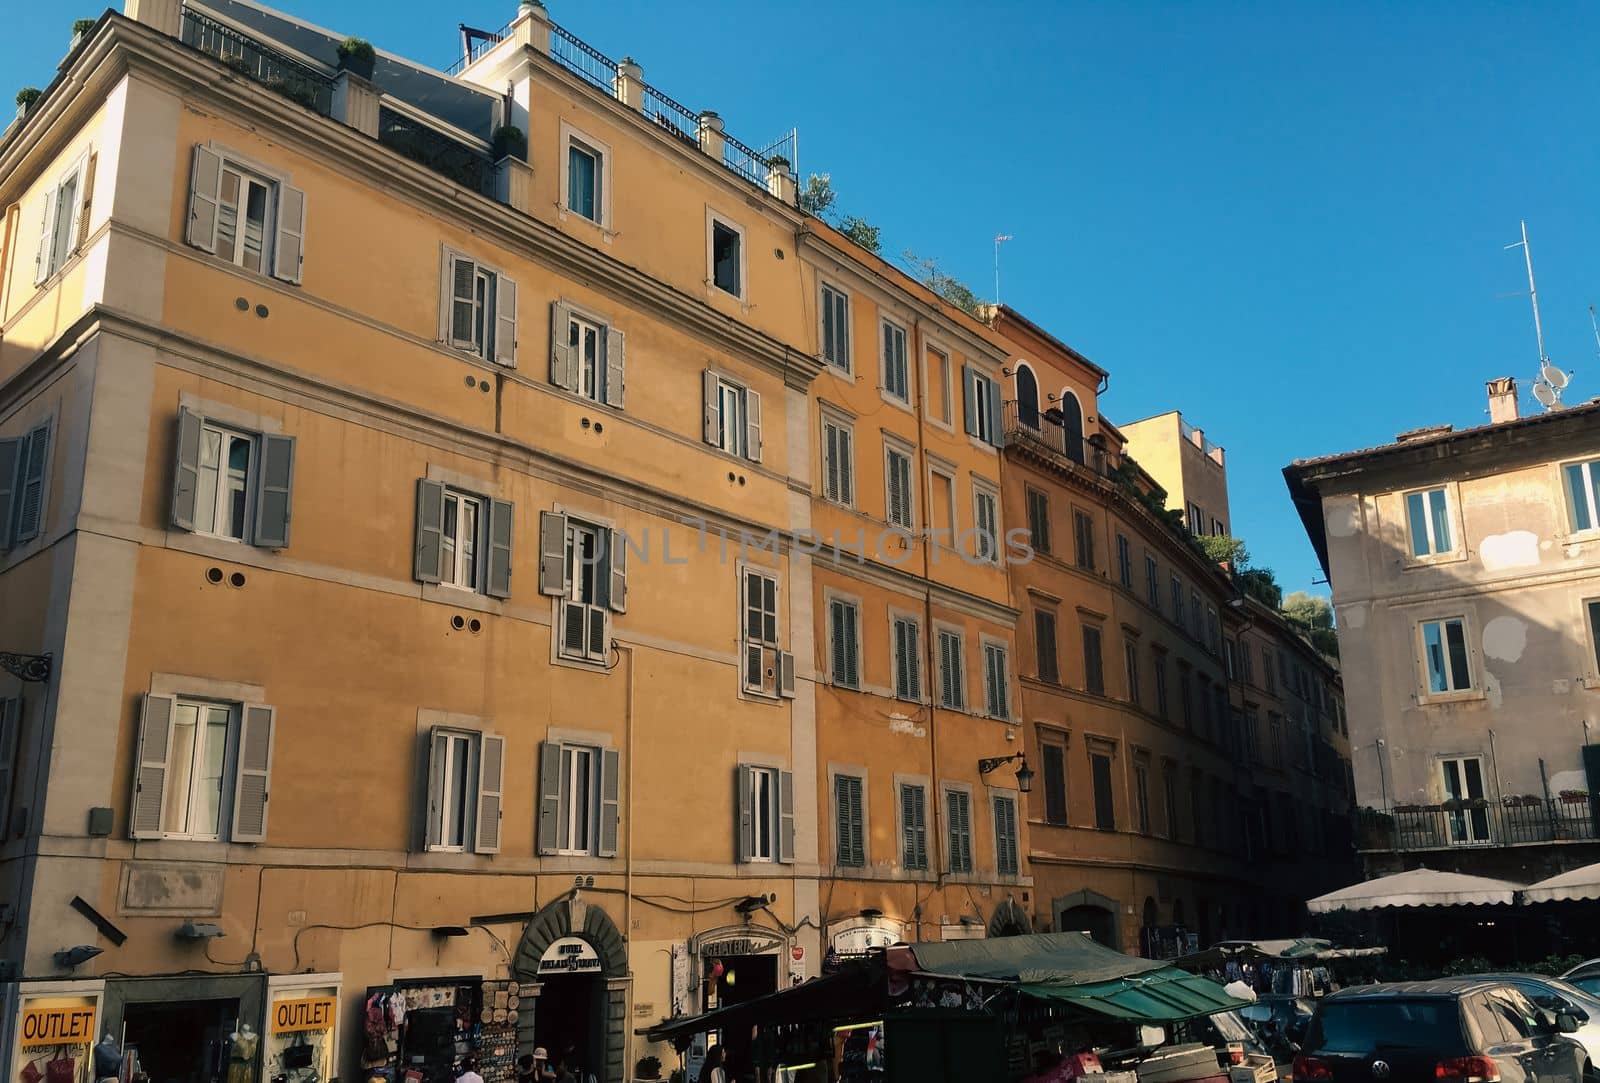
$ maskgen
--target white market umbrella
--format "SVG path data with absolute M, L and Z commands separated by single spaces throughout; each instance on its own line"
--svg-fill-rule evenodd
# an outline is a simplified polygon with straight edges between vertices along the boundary
M 1600 899 L 1600 864 L 1591 864 L 1538 882 L 1524 889 L 1522 893 L 1523 901 L 1529 903 L 1576 900 Z
M 1313 913 L 1324 913 L 1342 909 L 1363 910 L 1393 907 L 1513 904 L 1523 885 L 1501 880 L 1464 874 L 1419 868 L 1363 882 L 1308 900 L 1307 907 Z

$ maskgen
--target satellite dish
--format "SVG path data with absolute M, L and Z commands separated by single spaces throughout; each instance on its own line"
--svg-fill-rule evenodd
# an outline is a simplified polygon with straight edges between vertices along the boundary
M 1558 401 L 1558 395 L 1553 387 L 1543 382 L 1538 382 L 1534 384 L 1532 393 L 1538 402 L 1547 408 L 1552 406 Z
M 1557 391 L 1564 389 L 1569 382 L 1569 375 L 1552 364 L 1546 363 L 1541 366 L 1540 375 L 1541 379 Z

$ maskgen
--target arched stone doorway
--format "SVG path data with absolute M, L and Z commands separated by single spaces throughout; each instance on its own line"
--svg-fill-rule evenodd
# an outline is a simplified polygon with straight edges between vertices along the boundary
M 1033 931 L 1031 919 L 1025 910 L 1013 898 L 1007 898 L 996 907 L 988 926 L 988 934 L 991 938 L 1029 934 Z
M 587 904 L 576 891 L 545 906 L 527 924 L 512 957 L 511 974 L 522 986 L 518 1033 L 519 1053 L 531 1052 L 538 1044 L 545 1044 L 554 1058 L 570 1046 L 586 1071 L 592 1071 L 601 1083 L 623 1083 L 625 1072 L 628 972 L 626 942 L 609 915 L 599 906 Z M 553 996 L 547 1005 L 539 1003 L 548 991 Z M 551 1039 L 552 1032 L 562 1035 L 559 1041 Z
M 1053 900 L 1052 907 L 1056 917 L 1055 923 L 1057 930 L 1063 932 L 1080 931 L 1086 933 L 1097 942 L 1118 951 L 1123 950 L 1120 935 L 1117 900 L 1086 889 Z

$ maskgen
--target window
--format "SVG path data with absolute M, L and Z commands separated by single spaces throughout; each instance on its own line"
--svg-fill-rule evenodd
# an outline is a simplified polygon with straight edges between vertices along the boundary
M 929 528 L 934 531 L 943 531 L 942 537 L 952 548 L 957 544 L 957 525 L 955 503 L 955 478 L 940 468 L 930 468 L 930 495 Z M 934 536 L 936 543 L 941 537 L 937 532 Z
M 36 426 L 26 436 L 0 440 L 0 551 L 30 541 L 39 535 L 42 529 L 51 425 L 47 422 Z
M 902 867 L 908 870 L 926 870 L 929 866 L 926 814 L 926 788 L 920 785 L 901 784 L 899 788 L 901 828 L 901 857 Z
M 904 403 L 909 403 L 909 380 L 907 356 L 907 335 L 905 329 L 888 321 L 882 321 L 882 371 L 883 389 L 886 394 Z
M 998 497 L 995 491 L 974 481 L 975 530 L 976 534 L 975 555 L 980 560 L 997 563 L 1000 558 L 1000 544 L 1001 538 L 998 519 Z
M 1473 686 L 1464 618 L 1453 617 L 1444 619 L 1422 622 L 1420 629 L 1426 690 L 1430 694 L 1444 694 L 1471 690 Z
M 136 749 L 137 767 L 130 819 L 130 834 L 134 839 L 167 838 L 261 842 L 265 838 L 268 783 L 275 718 L 274 708 L 259 704 L 222 703 L 198 698 L 145 695 Z
M 933 419 L 947 425 L 952 424 L 952 407 L 951 362 L 948 354 L 940 350 L 930 347 L 926 355 L 927 379 L 929 387 L 929 395 L 933 412 Z
M 1259 718 L 1256 708 L 1251 707 L 1246 709 L 1243 718 L 1243 736 L 1245 761 L 1249 763 L 1259 763 L 1261 759 L 1260 753 Z
M 953 789 L 946 791 L 949 872 L 957 874 L 970 874 L 973 870 L 970 796 L 966 791 Z
M 1149 763 L 1136 760 L 1134 770 L 1135 826 L 1139 834 L 1150 835 L 1152 831 L 1149 791 Z
M 957 710 L 965 710 L 964 687 L 964 652 L 962 636 L 957 632 L 941 629 L 937 634 L 940 687 L 940 706 Z
M 829 601 L 830 627 L 831 674 L 832 683 L 838 686 L 859 689 L 859 610 L 854 602 L 834 598 Z
M 1595 666 L 1594 673 L 1600 677 L 1600 599 L 1585 602 L 1591 646 L 1591 653 Z M 1341 723 L 1343 722 L 1343 706 L 1342 702 L 1338 704 Z
M 1125 637 L 1124 643 L 1125 663 L 1125 674 L 1127 685 L 1127 694 L 1128 702 L 1136 706 L 1141 704 L 1137 640 L 1131 637 Z
M 1195 502 L 1190 502 L 1187 506 L 1186 520 L 1188 528 L 1192 534 L 1199 536 L 1206 534 L 1206 517 L 1202 509 Z
M 1292 687 L 1289 671 L 1288 655 L 1283 652 L 1278 652 L 1277 657 L 1277 669 L 1278 675 L 1286 691 L 1292 691 Z
M 1180 661 L 1178 665 L 1180 703 L 1185 727 L 1193 731 L 1195 720 L 1193 702 L 1192 676 L 1191 667 L 1186 663 Z
M 1219 653 L 1222 639 L 1221 626 L 1218 612 L 1215 607 L 1208 605 L 1206 609 L 1206 620 L 1205 635 L 1208 648 L 1213 655 Z
M 1194 841 L 1196 845 L 1205 845 L 1204 816 L 1205 809 L 1204 794 L 1204 780 L 1201 771 L 1195 768 L 1191 773 L 1190 786 L 1190 808 Z
M 1045 819 L 1048 824 L 1063 826 L 1068 823 L 1066 781 L 1066 751 L 1064 745 L 1052 742 L 1041 742 L 1042 773 L 1045 801 Z
M 605 154 L 597 147 L 569 135 L 567 145 L 566 206 L 569 211 L 598 224 L 604 224 L 604 186 L 606 181 Z
M 1247 685 L 1254 684 L 1254 654 L 1248 642 L 1241 639 L 1238 646 L 1238 658 L 1241 668 L 1243 682 Z
M 592 845 L 594 773 L 595 749 L 563 745 L 561 752 L 561 773 L 563 785 L 561 831 L 558 837 L 558 852 L 585 855 Z
M 1204 620 L 1204 615 L 1202 611 L 1199 592 L 1191 588 L 1189 614 L 1191 622 L 1190 632 L 1197 640 L 1201 638 L 1202 632 L 1201 626 Z
M 1121 585 L 1129 590 L 1133 590 L 1133 565 L 1131 555 L 1131 547 L 1127 536 L 1119 532 L 1116 536 L 1116 545 L 1119 579 Z
M 1082 629 L 1083 654 L 1085 674 L 1085 688 L 1088 692 L 1098 695 L 1104 695 L 1104 681 L 1102 655 L 1102 634 L 1100 628 L 1094 625 L 1084 624 Z
M 1446 812 L 1451 844 L 1483 843 L 1490 840 L 1487 805 L 1482 803 L 1485 799 L 1483 760 L 1479 757 L 1463 757 L 1440 760 L 1442 790 L 1447 803 L 1471 803 Z
M 993 799 L 996 853 L 996 871 L 999 876 L 1017 876 L 1019 871 L 1019 855 L 1016 800 L 1012 797 L 996 795 Z
M 854 475 L 853 428 L 846 420 L 824 413 L 822 423 L 823 497 L 831 502 L 847 507 L 854 505 Z
M 848 374 L 851 369 L 849 296 L 841 290 L 824 283 L 821 288 L 821 318 L 822 360 Z
M 1152 555 L 1146 554 L 1145 564 L 1147 599 L 1150 606 L 1159 611 L 1161 604 L 1159 573 L 1157 559 Z
M 57 273 L 86 240 L 93 181 L 93 169 L 90 164 L 96 157 L 91 154 L 77 161 L 65 175 L 45 193 L 41 205 L 41 223 L 34 282 L 38 285 Z
M 1172 619 L 1178 626 L 1182 627 L 1186 626 L 1185 615 L 1184 590 L 1180 579 L 1175 575 L 1170 579 L 1172 610 Z
M 1405 504 L 1411 553 L 1413 557 L 1418 558 L 1448 554 L 1454 550 L 1446 490 L 1442 487 L 1405 494 Z
M 1163 785 L 1166 822 L 1166 836 L 1175 842 L 1179 839 L 1178 826 L 1178 815 L 1177 774 L 1175 764 L 1168 762 L 1163 765 Z
M 1600 528 L 1600 459 L 1568 464 L 1562 467 L 1568 497 L 1570 526 L 1575 533 Z
M 1048 554 L 1051 550 L 1050 545 L 1049 516 L 1049 500 L 1046 494 L 1030 487 L 1026 491 L 1027 519 L 1030 536 L 1030 543 L 1035 552 Z
M 605 664 L 610 658 L 609 614 L 625 612 L 627 595 L 626 541 L 617 531 L 556 512 L 540 512 L 539 592 L 557 599 L 557 655 L 563 658 Z M 494 587 L 500 560 L 492 560 L 489 584 Z M 502 560 L 509 566 L 509 535 Z M 509 597 L 509 571 L 503 580 Z
M 1237 680 L 1237 667 L 1238 649 L 1234 640 L 1228 639 L 1223 642 L 1224 652 L 1224 659 L 1226 676 L 1230 681 Z
M 744 296 L 745 269 L 742 228 L 714 212 L 708 212 L 708 262 L 711 285 L 739 299 Z
M 1116 831 L 1111 753 L 1107 751 L 1095 751 L 1090 754 L 1091 772 L 1095 805 L 1096 829 L 1103 831 Z
M 762 454 L 760 394 L 744 385 L 711 369 L 703 370 L 703 438 L 706 443 L 729 454 L 756 462 L 761 462 Z
M 251 434 L 225 427 L 183 407 L 179 412 L 171 525 L 179 529 L 233 539 L 268 548 L 285 548 L 288 544 L 295 440 L 273 434 Z
M 441 339 L 453 348 L 507 367 L 515 366 L 517 303 L 517 285 L 509 277 L 461 253 L 444 249 L 442 278 L 445 294 L 441 312 Z
M 597 318 L 576 312 L 569 304 L 559 301 L 552 303 L 551 384 L 587 399 L 620 409 L 623 405 L 624 377 L 624 334 Z
M 864 780 L 861 776 L 838 774 L 834 780 L 836 841 L 835 858 L 836 866 L 861 867 L 866 864 L 864 818 Z
M 1276 712 L 1268 712 L 1267 759 L 1270 766 L 1277 767 L 1283 766 L 1285 759 L 1286 738 L 1283 728 L 1281 716 Z
M 1094 535 L 1093 520 L 1087 513 L 1074 509 L 1073 514 L 1076 563 L 1078 567 L 1091 571 L 1095 569 Z
M 921 699 L 920 680 L 920 627 L 917 621 L 904 617 L 894 617 L 891 622 L 892 634 L 892 653 L 894 668 L 894 686 L 896 698 L 918 703 Z
M 911 456 L 908 450 L 885 443 L 885 480 L 886 518 L 892 525 L 913 530 L 915 520 L 913 495 L 911 483 Z
M 1157 715 L 1163 720 L 1170 721 L 1170 708 L 1167 675 L 1167 653 L 1159 648 L 1153 648 L 1153 666 L 1155 681 Z
M 776 575 L 747 567 L 741 574 L 742 646 L 744 661 L 743 687 L 746 692 L 772 697 L 791 697 L 794 692 L 794 664 L 792 655 L 780 649 L 780 630 L 778 606 L 779 587 Z
M 540 797 L 538 831 L 538 849 L 541 854 L 616 856 L 619 802 L 620 754 L 615 749 L 549 740 L 540 745 Z
M 509 597 L 512 533 L 514 509 L 511 504 L 468 493 L 425 478 L 419 480 L 414 574 L 418 581 L 449 586 L 502 598 Z
M 444 518 L 441 542 L 441 583 L 476 592 L 480 583 L 481 528 L 485 518 L 482 499 L 446 488 L 444 496 Z
M 1056 625 L 1056 617 L 1053 612 L 1043 609 L 1034 609 L 1036 665 L 1036 674 L 1039 680 L 1054 683 L 1059 683 L 1059 670 L 1057 654 Z
M 1277 680 L 1273 657 L 1274 653 L 1270 647 L 1263 646 L 1261 650 L 1264 686 L 1266 691 L 1270 694 L 1276 695 Z
M 1008 659 L 1007 648 L 1002 644 L 990 642 L 984 644 L 986 699 L 986 713 L 988 717 L 1005 720 L 1009 718 L 1008 693 Z
M 792 863 L 794 859 L 794 802 L 792 773 L 771 767 L 739 765 L 736 772 L 738 821 L 738 855 L 741 862 L 764 863 Z
M 248 271 L 273 276 L 292 283 L 301 282 L 306 193 L 211 148 L 197 144 L 193 155 L 189 211 L 184 237 L 187 243 Z
M 994 447 L 1002 447 L 1004 443 L 1002 419 L 1002 406 L 999 386 L 996 381 L 972 366 L 964 366 L 965 405 L 965 430 L 968 434 Z
M 471 817 L 474 791 L 472 743 L 471 735 L 464 733 L 440 732 L 433 737 L 433 767 L 438 773 L 437 792 L 428 809 L 429 849 L 458 852 L 465 850 Z

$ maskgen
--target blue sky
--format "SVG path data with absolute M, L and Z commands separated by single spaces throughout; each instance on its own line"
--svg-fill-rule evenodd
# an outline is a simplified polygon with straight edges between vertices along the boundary
M 1103 412 L 1124 422 L 1177 407 L 1228 449 L 1234 529 L 1289 590 L 1310 588 L 1317 567 L 1278 473 L 1292 459 L 1383 443 L 1404 429 L 1447 421 L 1463 427 L 1485 421 L 1484 381 L 1512 374 L 1527 388 L 1537 360 L 1526 296 L 1500 297 L 1526 288 L 1520 253 L 1501 251 L 1528 218 L 1551 359 L 1574 372 L 1572 402 L 1600 395 L 1600 366 L 1586 308 L 1599 300 L 1600 153 L 1594 135 L 1600 48 L 1596 9 L 1575 4 L 1114 4 L 921 2 L 776 4 L 550 0 L 553 18 L 609 56 L 634 55 L 649 81 L 692 108 L 720 111 L 732 133 L 757 146 L 797 125 L 802 170 L 831 172 L 842 209 L 880 225 L 888 254 L 913 247 L 988 296 L 993 291 L 992 236 L 1004 232 L 1003 298 L 1113 372 Z M 457 22 L 495 28 L 515 15 L 511 0 L 281 1 L 279 8 L 427 63 L 453 60 Z M 0 41 L 0 67 L 17 85 L 46 83 L 66 45 L 73 12 L 56 5 L 15 3 Z

